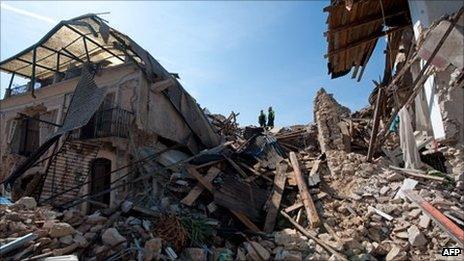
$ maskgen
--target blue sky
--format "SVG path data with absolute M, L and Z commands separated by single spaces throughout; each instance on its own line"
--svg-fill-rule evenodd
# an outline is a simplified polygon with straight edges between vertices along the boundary
M 1 1 L 0 59 L 4 60 L 35 43 L 59 21 L 68 19 L 87 13 L 111 12 L 102 16 L 113 27 L 128 35 L 151 53 L 168 71 L 179 73 L 185 88 L 195 97 L 202 107 L 206 107 L 212 112 L 228 115 L 231 111 L 240 112 L 238 120 L 241 125 L 256 124 L 259 111 L 272 105 L 276 112 L 276 126 L 310 123 L 313 119 L 313 101 L 316 91 L 322 87 L 333 94 L 339 102 L 353 110 L 359 109 L 367 105 L 367 99 L 373 87 L 372 79 L 378 79 L 383 70 L 384 60 L 383 54 L 384 40 L 380 40 L 360 83 L 348 76 L 332 80 L 327 73 L 327 60 L 323 57 L 327 49 L 323 33 L 326 29 L 327 13 L 321 11 L 330 1 L 262 2 L 216 2 L 212 1 L 178 2 L 89 2 L 22 2 Z M 10 76 L 2 73 L 0 97 L 5 92 Z

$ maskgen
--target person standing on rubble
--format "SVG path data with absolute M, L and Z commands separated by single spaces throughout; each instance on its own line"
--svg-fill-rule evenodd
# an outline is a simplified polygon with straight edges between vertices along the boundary
M 271 130 L 274 126 L 275 113 L 272 108 L 272 107 L 269 107 L 268 110 L 268 121 L 267 125 Z
M 263 111 L 262 109 L 260 112 L 260 114 L 258 119 L 260 126 L 261 127 L 265 128 L 266 126 L 266 116 Z

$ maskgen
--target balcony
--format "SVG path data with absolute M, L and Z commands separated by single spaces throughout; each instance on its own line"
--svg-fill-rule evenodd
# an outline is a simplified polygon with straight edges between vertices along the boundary
M 87 124 L 81 128 L 71 133 L 71 137 L 74 139 L 88 139 L 109 137 L 113 137 L 128 138 L 129 133 L 129 129 L 134 116 L 133 112 L 121 108 L 115 107 L 117 108 L 106 109 L 97 111 Z

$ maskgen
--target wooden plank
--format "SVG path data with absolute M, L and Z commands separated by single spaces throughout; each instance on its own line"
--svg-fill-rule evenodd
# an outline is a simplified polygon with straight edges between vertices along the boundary
M 269 197 L 269 192 L 256 186 L 253 186 L 233 177 L 230 175 L 223 175 L 221 179 L 221 185 L 214 189 L 213 194 L 215 203 L 220 206 L 245 214 L 250 220 L 258 222 L 262 220 L 262 209 Z
M 235 163 L 232 159 L 225 155 L 222 156 L 232 165 L 232 167 L 236 170 L 237 170 L 242 177 L 247 178 L 248 176 L 240 167 L 237 163 Z
M 379 14 L 371 15 L 362 19 L 360 19 L 350 23 L 344 24 L 340 26 L 333 28 L 332 28 L 328 31 L 324 32 L 324 35 L 330 34 L 334 34 L 341 31 L 349 29 L 351 30 L 357 27 L 372 23 L 378 22 L 383 20 L 384 19 L 403 15 L 407 12 L 404 10 L 403 10 L 384 16 L 380 13 Z
M 197 169 L 200 169 L 205 167 L 213 165 L 222 161 L 224 160 L 222 159 L 217 160 L 208 162 L 207 162 L 203 164 L 199 165 L 195 165 L 196 170 Z
M 287 214 L 288 213 L 292 211 L 300 208 L 303 207 L 303 203 L 302 202 L 298 202 L 296 203 L 291 206 L 285 208 L 284 210 Z
M 400 171 L 404 174 L 415 177 L 420 178 L 434 180 L 442 182 L 446 180 L 445 179 L 444 177 L 440 177 L 429 175 L 423 174 L 426 172 L 422 172 L 418 170 L 402 168 L 390 165 L 389 168 Z
M 300 195 L 306 211 L 307 217 L 312 227 L 314 228 L 320 225 L 320 222 L 316 208 L 309 192 L 306 184 L 304 181 L 299 165 L 295 152 L 291 151 L 290 154 L 290 159 L 293 169 L 294 176 L 298 186 Z
M 172 86 L 176 84 L 175 83 L 174 79 L 170 78 L 168 79 L 154 83 L 150 88 L 150 92 L 151 91 L 155 93 L 159 93 Z
M 291 171 L 286 173 L 287 177 L 287 185 L 289 186 L 293 186 L 291 187 L 297 186 L 297 184 L 294 176 L 293 171 Z
M 211 192 L 213 191 L 213 185 L 196 170 L 192 165 L 188 165 L 186 168 L 187 172 L 193 177 L 197 179 L 203 186 Z M 252 222 L 244 215 L 241 213 L 235 212 L 237 211 L 230 210 L 245 226 L 254 232 L 261 232 L 261 230 Z
M 181 200 L 181 203 L 188 206 L 192 206 L 195 201 L 205 189 L 205 187 L 199 182 L 188 194 L 188 195 Z M 220 173 L 219 169 L 215 167 L 211 167 L 208 171 L 209 172 L 205 175 L 205 179 L 209 182 L 212 182 L 215 177 Z
M 387 30 L 388 31 L 377 32 L 371 35 L 354 42 L 349 43 L 345 46 L 333 50 L 324 55 L 324 59 L 329 57 L 354 48 L 364 44 L 368 43 L 386 35 L 388 35 L 398 31 L 400 31 L 410 26 L 408 25 L 405 25 L 397 27 Z
M 249 229 L 254 232 L 261 232 L 261 230 L 252 222 L 243 214 L 232 210 L 229 210 Z
M 432 206 L 429 202 L 425 201 L 422 197 L 412 190 L 406 190 L 402 192 L 406 195 L 406 197 L 418 205 L 426 215 L 428 215 L 432 220 L 438 224 L 441 229 L 445 232 L 452 238 L 462 247 L 464 247 L 464 231 L 460 228 L 443 214 L 439 210 Z
M 259 177 L 261 177 L 267 180 L 272 182 L 272 179 L 267 176 L 262 174 L 246 164 L 242 162 L 239 162 L 240 165 L 251 172 L 253 174 Z M 254 177 L 248 177 L 247 180 L 252 180 L 250 179 Z
M 281 163 L 277 165 L 277 172 L 274 178 L 274 186 L 273 193 L 271 199 L 271 204 L 269 207 L 266 217 L 264 229 L 264 233 L 271 233 L 274 229 L 276 219 L 281 202 L 283 193 L 285 188 L 287 164 Z
M 212 184 L 195 169 L 192 165 L 188 165 L 186 168 L 187 172 L 193 177 L 197 179 L 201 184 L 202 185 L 210 191 L 214 190 Z
M 380 120 L 380 109 L 381 111 L 380 105 L 382 98 L 384 90 L 384 87 L 380 86 L 379 85 L 377 96 L 374 113 L 374 121 L 371 136 L 369 142 L 368 152 L 367 157 L 367 162 L 370 162 L 372 158 L 375 151 L 377 134 Z

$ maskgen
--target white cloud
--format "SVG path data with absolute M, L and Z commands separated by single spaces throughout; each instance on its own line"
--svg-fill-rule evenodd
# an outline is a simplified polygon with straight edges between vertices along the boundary
M 20 15 L 43 21 L 52 24 L 56 24 L 57 22 L 55 20 L 45 16 L 31 12 L 18 8 L 14 7 L 3 2 L 1 2 L 1 6 L 0 4 L 1 9 L 10 11 Z

